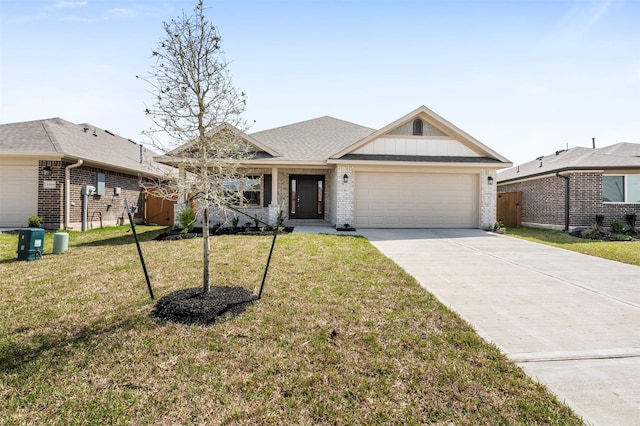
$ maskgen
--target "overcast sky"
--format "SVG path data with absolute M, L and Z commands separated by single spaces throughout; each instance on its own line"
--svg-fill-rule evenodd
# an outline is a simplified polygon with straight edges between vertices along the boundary
M 640 0 L 538 0 L 534 1 L 410 0 L 207 0 L 207 14 L 220 31 L 235 85 L 249 95 L 245 118 L 254 123 L 249 133 L 326 115 L 379 129 L 423 104 L 517 164 L 566 147 L 589 146 L 594 136 L 599 147 L 623 141 L 640 143 Z M 134 76 L 147 73 L 152 63 L 150 53 L 162 35 L 162 22 L 178 16 L 183 9 L 190 13 L 196 0 L 0 0 L 0 123 L 59 117 L 77 123 L 89 123 L 143 143 L 141 132 L 152 124 L 143 112 L 150 99 L 146 84 Z

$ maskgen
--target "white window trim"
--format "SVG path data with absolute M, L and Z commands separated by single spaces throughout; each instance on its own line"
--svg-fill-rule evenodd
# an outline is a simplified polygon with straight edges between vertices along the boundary
M 623 196 L 625 201 L 620 201 L 622 202 L 612 201 L 606 201 L 602 200 L 603 204 L 617 205 L 628 204 L 640 204 L 640 202 L 626 201 L 629 199 L 628 192 L 629 184 L 628 186 L 627 180 L 629 176 L 636 176 L 640 177 L 640 174 L 603 174 L 602 177 L 623 177 L 623 186 L 624 192 Z M 601 186 L 604 187 L 604 185 Z

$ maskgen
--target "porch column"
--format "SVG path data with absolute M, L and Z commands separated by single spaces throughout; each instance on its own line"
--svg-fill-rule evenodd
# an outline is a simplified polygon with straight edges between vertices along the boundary
M 336 167 L 335 178 L 337 204 L 336 209 L 336 227 L 341 227 L 347 224 L 354 227 L 355 221 L 355 174 L 353 166 L 343 165 L 339 165 Z M 345 174 L 346 176 L 346 183 L 345 180 Z
M 182 186 L 181 184 L 179 187 L 177 204 L 180 205 L 184 204 L 186 201 L 186 195 Z M 179 172 L 179 180 L 180 184 L 184 183 L 186 176 L 185 170 L 183 164 L 179 164 L 178 168 Z
M 280 208 L 278 201 L 278 187 L 279 183 L 278 174 L 278 167 L 272 167 L 271 197 L 271 202 L 268 207 L 268 222 L 273 225 L 275 225 L 278 219 Z
M 271 184 L 272 198 L 270 206 L 278 206 L 278 168 L 273 166 L 272 171 L 272 180 Z
M 485 169 L 480 172 L 479 177 L 480 183 L 479 187 L 480 193 L 479 202 L 480 218 L 479 228 L 484 229 L 491 229 L 496 221 L 497 213 L 497 181 L 496 170 L 490 169 Z

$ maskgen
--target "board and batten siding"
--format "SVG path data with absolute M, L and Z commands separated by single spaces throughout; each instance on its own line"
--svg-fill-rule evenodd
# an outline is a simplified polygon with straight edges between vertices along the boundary
M 356 154 L 383 155 L 435 156 L 468 157 L 481 157 L 478 153 L 456 140 L 439 137 L 431 137 L 427 138 L 423 137 L 381 137 L 361 147 L 352 153 Z

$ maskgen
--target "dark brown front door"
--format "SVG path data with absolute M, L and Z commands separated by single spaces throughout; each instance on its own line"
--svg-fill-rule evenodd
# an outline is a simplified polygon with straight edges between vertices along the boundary
M 294 219 L 324 219 L 324 176 L 310 175 L 291 175 L 289 185 L 289 218 Z

